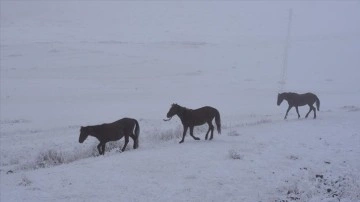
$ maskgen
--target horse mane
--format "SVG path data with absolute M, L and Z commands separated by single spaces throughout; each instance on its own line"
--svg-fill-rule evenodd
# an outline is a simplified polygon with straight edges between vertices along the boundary
M 185 113 L 189 113 L 190 111 L 190 114 L 193 110 L 194 109 L 190 109 L 186 107 L 181 106 L 178 104 L 175 103 L 171 106 L 175 106 L 178 107 L 178 110 L 181 116 Z
M 184 107 L 176 103 L 173 103 L 172 106 L 176 106 L 182 109 L 187 110 L 193 110 L 186 107 Z
M 290 92 L 282 92 L 284 93 L 279 93 L 279 95 L 286 95 L 284 96 L 290 95 L 294 95 L 298 93 Z
M 190 112 L 194 110 L 192 109 L 178 105 L 176 106 L 178 106 L 183 110 L 187 111 L 191 111 Z

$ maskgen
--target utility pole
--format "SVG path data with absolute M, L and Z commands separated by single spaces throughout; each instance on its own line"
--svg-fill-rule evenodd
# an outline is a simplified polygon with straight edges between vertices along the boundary
M 292 22 L 292 14 L 293 16 L 292 8 L 290 8 L 289 11 L 288 21 L 287 32 L 286 40 L 285 44 L 283 60 L 282 73 L 280 83 L 279 81 L 280 85 L 279 92 L 282 92 L 286 83 L 287 70 L 288 62 L 288 55 L 290 43 L 291 26 Z

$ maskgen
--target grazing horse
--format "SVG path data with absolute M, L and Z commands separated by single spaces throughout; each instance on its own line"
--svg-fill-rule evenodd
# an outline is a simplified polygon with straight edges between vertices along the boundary
M 309 112 L 306 114 L 305 118 L 307 118 L 310 112 L 313 111 L 314 113 L 314 120 L 316 117 L 316 110 L 313 104 L 316 103 L 317 110 L 319 111 L 320 105 L 320 101 L 316 95 L 312 93 L 299 94 L 295 93 L 287 92 L 289 93 L 284 93 L 278 94 L 277 103 L 278 107 L 281 104 L 284 99 L 287 101 L 289 106 L 288 107 L 286 114 L 284 118 L 285 120 L 287 117 L 288 113 L 292 107 L 295 107 L 298 115 L 298 118 L 300 118 L 300 115 L 298 110 L 298 106 L 301 106 L 308 105 L 310 108 Z
M 164 121 L 169 121 L 175 115 L 177 115 L 180 119 L 183 125 L 183 135 L 182 140 L 178 143 L 183 143 L 187 131 L 189 127 L 190 129 L 190 135 L 196 140 L 200 140 L 200 138 L 194 136 L 193 134 L 194 126 L 197 126 L 202 125 L 206 123 L 210 126 L 206 134 L 205 139 L 206 140 L 208 139 L 208 135 L 211 130 L 211 135 L 209 140 L 213 140 L 213 135 L 214 127 L 212 123 L 212 121 L 215 117 L 215 121 L 217 128 L 217 130 L 220 135 L 221 131 L 221 125 L 220 114 L 217 109 L 207 106 L 198 109 L 192 110 L 194 109 L 188 109 L 177 104 L 172 104 L 171 108 L 167 114 L 168 119 L 164 119 Z
M 137 120 L 129 118 L 124 118 L 119 120 L 112 123 L 107 123 L 99 125 L 81 127 L 79 139 L 79 143 L 83 143 L 88 136 L 93 136 L 97 138 L 100 142 L 97 147 L 100 155 L 104 155 L 105 151 L 105 144 L 110 141 L 115 141 L 120 140 L 125 135 L 125 143 L 122 149 L 124 151 L 129 141 L 129 136 L 134 140 L 133 149 L 139 148 L 138 147 L 140 128 Z

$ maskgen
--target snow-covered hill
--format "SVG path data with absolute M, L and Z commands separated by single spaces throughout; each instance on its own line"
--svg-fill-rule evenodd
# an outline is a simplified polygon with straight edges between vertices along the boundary
M 222 2 L 117 2 L 113 1 L 87 2 L 1 1 L 1 36 L 0 175 L 0 201 L 340 201 L 360 201 L 360 87 L 359 83 L 360 49 L 360 4 L 356 2 Z M 132 117 L 138 120 L 141 128 L 139 149 L 132 150 L 132 141 L 125 152 L 118 152 L 123 140 L 108 145 L 106 156 L 97 156 L 97 140 L 90 137 L 82 144 L 78 143 L 79 127 L 111 122 L 124 117 Z M 222 135 L 216 134 L 212 141 L 204 141 L 206 126 L 198 127 L 195 133 L 202 141 L 195 141 L 187 135 L 184 144 L 178 144 L 182 128 L 178 117 L 167 123 L 162 120 L 174 102 L 189 108 L 197 108 L 207 105 L 217 108 L 221 113 Z M 291 111 L 287 120 L 283 120 L 287 104 L 276 106 L 276 95 L 279 91 L 314 92 L 320 97 L 321 104 L 317 119 L 304 119 L 307 107 L 300 107 L 301 120 Z M 293 11 L 287 72 L 282 68 L 290 7 Z

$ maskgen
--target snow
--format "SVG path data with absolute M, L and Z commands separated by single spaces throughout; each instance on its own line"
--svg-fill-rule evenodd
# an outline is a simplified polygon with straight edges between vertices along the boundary
M 182 2 L 50 1 L 0 1 L 1 26 L 0 149 L 0 201 L 360 201 L 360 125 L 360 87 L 359 83 L 360 49 L 360 3 L 355 1 L 339 2 L 215 2 Z M 97 139 L 89 137 L 82 145 L 78 143 L 79 127 L 111 122 L 124 117 L 136 118 L 140 124 L 140 148 L 133 151 L 131 139 L 125 152 L 119 152 L 123 140 L 108 145 L 105 156 L 97 156 Z M 204 141 L 207 126 L 196 127 L 194 134 L 202 140 L 196 141 L 187 135 L 183 144 L 179 144 L 182 127 L 179 119 L 174 117 L 169 123 L 162 121 L 173 102 L 192 109 L 208 105 L 217 108 L 221 113 L 222 135 L 215 133 L 212 141 Z M 276 96 L 280 89 L 302 93 L 313 92 L 319 96 L 321 103 L 317 119 L 304 118 L 308 107 L 299 107 L 301 118 L 297 119 L 294 108 L 289 114 L 288 120 L 283 120 L 287 106 L 285 101 L 280 107 L 276 106 Z M 286 77 L 281 79 L 289 9 L 293 11 Z

